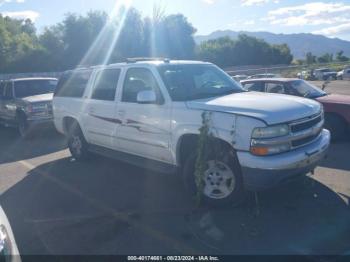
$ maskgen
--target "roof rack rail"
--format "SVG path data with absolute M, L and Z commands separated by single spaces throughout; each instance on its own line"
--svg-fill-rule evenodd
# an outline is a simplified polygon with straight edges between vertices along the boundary
M 169 63 L 170 61 L 170 59 L 161 57 L 136 57 L 134 58 L 128 58 L 126 59 L 127 63 L 146 62 L 149 61 L 163 61 Z

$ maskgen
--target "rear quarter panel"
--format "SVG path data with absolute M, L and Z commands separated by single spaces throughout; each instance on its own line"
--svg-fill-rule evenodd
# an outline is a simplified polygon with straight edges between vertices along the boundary
M 53 101 L 54 123 L 57 130 L 59 132 L 63 134 L 65 133 L 65 131 L 63 123 L 65 117 L 70 117 L 75 119 L 78 121 L 82 128 L 83 133 L 84 133 L 83 120 L 82 122 L 84 110 L 84 101 L 82 98 L 60 97 L 54 97 Z

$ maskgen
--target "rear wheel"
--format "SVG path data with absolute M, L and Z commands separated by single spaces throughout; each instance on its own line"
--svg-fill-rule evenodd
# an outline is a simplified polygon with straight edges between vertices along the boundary
M 198 192 L 198 188 L 195 181 L 195 168 L 197 157 L 197 153 L 192 153 L 187 159 L 184 166 L 183 173 L 185 185 L 189 192 L 193 195 L 199 194 L 204 202 L 210 205 L 217 206 L 228 204 L 239 204 L 243 198 L 243 184 L 241 172 L 237 157 L 235 156 L 234 152 L 223 152 L 221 157 L 216 158 L 212 156 L 205 163 L 206 168 L 202 178 L 203 187 L 202 192 Z
M 339 115 L 335 114 L 325 114 L 325 128 L 329 130 L 331 132 L 332 140 L 333 141 L 337 141 L 344 138 L 345 137 L 346 129 L 346 124 L 345 122 Z
M 89 156 L 90 154 L 88 150 L 88 144 L 84 137 L 84 136 L 78 124 L 77 123 L 73 123 L 70 127 L 70 128 L 68 136 L 68 146 L 71 153 L 74 158 L 79 161 L 86 160 Z

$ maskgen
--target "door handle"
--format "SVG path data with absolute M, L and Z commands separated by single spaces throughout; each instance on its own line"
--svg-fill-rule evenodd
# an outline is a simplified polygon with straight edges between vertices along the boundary
M 91 107 L 89 109 L 89 113 L 95 113 L 95 108 Z

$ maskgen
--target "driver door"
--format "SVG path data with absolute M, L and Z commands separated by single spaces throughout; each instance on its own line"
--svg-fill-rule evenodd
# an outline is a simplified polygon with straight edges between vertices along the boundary
M 135 68 L 127 69 L 118 103 L 117 116 L 122 122 L 117 131 L 117 143 L 119 150 L 136 155 L 155 160 L 167 163 L 172 163 L 172 157 L 170 149 L 170 113 L 170 101 L 166 101 L 163 96 L 154 73 L 149 68 Z M 139 103 L 137 100 L 138 94 L 143 91 L 154 91 L 156 94 L 157 102 L 146 104 Z

